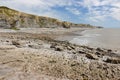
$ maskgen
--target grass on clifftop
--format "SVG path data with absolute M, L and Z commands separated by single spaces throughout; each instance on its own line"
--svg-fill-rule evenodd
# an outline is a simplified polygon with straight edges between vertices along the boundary
M 9 29 L 16 30 L 20 30 L 20 29 L 16 27 L 12 27 Z

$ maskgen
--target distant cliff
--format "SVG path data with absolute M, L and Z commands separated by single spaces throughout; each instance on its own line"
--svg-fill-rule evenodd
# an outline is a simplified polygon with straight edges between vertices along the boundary
M 0 9 L 0 28 L 25 28 L 29 27 L 34 28 L 39 28 L 46 27 L 44 28 L 51 27 L 62 27 L 66 28 L 75 27 L 82 27 L 89 28 L 93 28 L 96 26 L 92 26 L 88 24 L 76 24 L 64 21 L 61 21 L 57 19 L 47 17 L 39 16 L 28 14 L 14 10 L 7 7 L 1 6 Z

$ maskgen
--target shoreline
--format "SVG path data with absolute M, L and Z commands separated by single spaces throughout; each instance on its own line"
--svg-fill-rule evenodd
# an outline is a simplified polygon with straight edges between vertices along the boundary
M 105 38 L 108 36 L 104 37 L 101 37 L 105 35 L 106 34 L 103 35 L 99 33 L 94 33 L 96 30 L 99 31 L 103 31 L 104 29 L 91 29 L 93 30 L 89 29 L 86 29 L 88 30 L 85 30 L 81 31 L 83 30 L 76 32 L 77 31 L 70 33 L 69 33 L 65 35 L 59 37 L 55 40 L 66 41 L 68 41 L 73 44 L 83 45 L 88 46 L 95 48 L 97 48 L 97 47 L 109 49 L 116 50 L 120 51 L 120 49 L 119 45 L 114 45 L 116 44 L 111 45 L 113 44 L 111 43 L 112 44 L 108 43 L 103 42 L 107 40 L 108 42 L 108 39 L 112 39 L 110 38 L 109 37 L 111 36 L 107 35 L 109 36 L 107 39 Z M 109 30 L 111 29 L 106 29 L 104 30 Z M 92 34 L 91 32 L 92 30 L 93 32 Z M 87 41 L 86 42 L 86 43 L 83 42 Z M 116 42 L 112 42 L 114 43 Z
M 68 30 L 70 31 L 63 30 L 62 30 L 55 35 L 47 30 L 45 29 L 42 34 L 31 33 L 17 32 L 13 33 L 3 32 L 0 33 L 0 80 L 9 80 L 13 79 L 18 80 L 20 79 L 25 80 L 34 80 L 32 79 L 39 80 L 47 80 L 45 79 L 52 80 L 78 80 L 91 79 L 96 80 L 96 79 L 100 80 L 103 79 L 116 80 L 120 78 L 120 55 L 118 55 L 115 51 L 101 48 L 93 48 L 86 46 L 82 46 L 73 44 L 66 41 L 62 41 L 54 40 L 55 37 L 59 35 L 63 35 L 64 31 L 65 33 L 64 34 L 68 34 L 71 31 L 74 31 L 79 29 Z M 51 31 L 55 34 L 58 30 L 56 28 L 56 32 L 53 28 Z M 93 75 L 97 75 L 95 76 L 93 78 Z

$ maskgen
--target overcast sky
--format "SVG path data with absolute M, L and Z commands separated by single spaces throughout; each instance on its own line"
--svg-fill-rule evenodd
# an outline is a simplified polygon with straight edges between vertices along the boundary
M 116 27 L 120 28 L 120 0 L 0 0 L 0 6 L 6 6 L 20 11 L 35 14 L 45 16 L 56 18 L 61 20 L 68 21 L 76 23 L 85 23 L 95 25 L 107 27 Z

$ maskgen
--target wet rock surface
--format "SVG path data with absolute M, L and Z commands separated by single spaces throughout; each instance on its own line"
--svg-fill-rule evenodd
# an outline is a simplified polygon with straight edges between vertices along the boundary
M 120 58 L 120 56 L 117 54 L 120 54 L 115 52 L 115 51 L 109 49 L 95 48 L 97 49 L 93 48 L 92 48 L 85 46 L 81 46 L 69 43 L 69 42 L 55 41 L 54 43 L 53 41 L 50 48 L 54 48 L 56 51 L 57 46 L 59 46 L 62 50 L 70 52 L 68 51 L 70 51 L 77 54 L 84 54 L 87 58 L 92 59 L 96 59 L 94 60 L 98 59 L 101 59 L 105 56 L 107 56 L 115 58 Z

